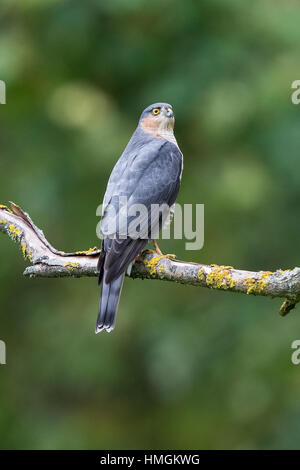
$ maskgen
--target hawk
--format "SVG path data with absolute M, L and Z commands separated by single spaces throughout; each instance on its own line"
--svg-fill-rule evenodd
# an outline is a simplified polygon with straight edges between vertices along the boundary
M 147 107 L 141 114 L 138 125 L 121 156 L 112 170 L 105 193 L 100 228 L 103 240 L 101 253 L 98 261 L 99 283 L 102 287 L 99 311 L 96 328 L 96 333 L 105 330 L 109 332 L 114 328 L 119 301 L 126 271 L 130 269 L 135 259 L 153 237 L 153 233 L 161 229 L 169 216 L 176 199 L 180 187 L 183 164 L 183 156 L 179 148 L 173 132 L 175 120 L 172 105 L 165 103 L 156 103 Z M 138 231 L 131 228 L 134 217 L 132 209 L 141 203 L 147 211 L 145 215 L 139 218 Z M 151 211 L 152 207 L 159 206 L 161 210 Z M 155 240 L 156 251 L 161 254 Z

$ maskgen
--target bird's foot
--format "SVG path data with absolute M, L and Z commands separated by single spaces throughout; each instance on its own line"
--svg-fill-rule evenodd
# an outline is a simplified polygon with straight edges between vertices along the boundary
M 164 254 L 166 255 L 161 255 L 164 257 L 170 259 L 176 259 L 176 255 L 174 254 Z
M 135 261 L 140 261 L 140 258 L 141 260 L 143 254 L 157 254 L 161 257 L 164 257 L 170 259 L 176 259 L 176 255 L 174 254 L 159 254 L 156 250 L 148 249 L 143 252 L 140 253 L 135 259 Z

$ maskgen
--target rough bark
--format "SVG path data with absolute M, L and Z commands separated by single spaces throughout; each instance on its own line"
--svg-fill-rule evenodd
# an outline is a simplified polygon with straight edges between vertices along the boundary
M 146 249 L 135 263 L 131 271 L 130 277 L 166 280 L 186 284 L 220 290 L 255 295 L 285 298 L 280 310 L 282 316 L 286 315 L 300 301 L 300 268 L 298 267 L 284 271 L 279 269 L 275 272 L 265 271 L 256 272 L 236 269 L 230 266 L 205 265 L 182 261 L 172 258 L 159 255 Z M 30 261 L 31 265 L 25 269 L 24 275 L 31 277 L 70 277 L 97 276 L 97 262 L 100 251 L 98 248 L 72 253 L 61 252 L 52 247 L 45 237 L 42 231 L 35 226 L 28 214 L 15 204 L 11 202 L 11 209 L 0 204 L 0 231 L 9 235 L 9 237 L 20 245 L 24 258 Z

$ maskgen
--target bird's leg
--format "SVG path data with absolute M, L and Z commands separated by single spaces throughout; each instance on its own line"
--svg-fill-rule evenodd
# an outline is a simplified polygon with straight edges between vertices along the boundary
M 154 252 L 160 255 L 161 256 L 168 258 L 175 258 L 177 257 L 173 254 L 168 254 L 164 255 L 160 249 L 156 240 L 154 239 L 153 238 L 153 243 L 155 248 Z
M 160 255 L 163 256 L 163 254 L 160 249 L 156 240 L 157 239 L 153 239 L 153 243 L 155 248 L 155 252 Z

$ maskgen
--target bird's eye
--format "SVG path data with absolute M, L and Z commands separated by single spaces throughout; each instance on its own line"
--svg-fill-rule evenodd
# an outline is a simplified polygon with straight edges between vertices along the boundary
M 160 111 L 160 109 L 158 108 L 154 108 L 152 112 L 154 115 L 158 115 Z

